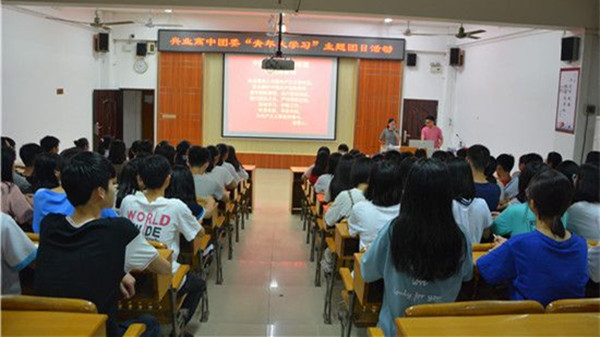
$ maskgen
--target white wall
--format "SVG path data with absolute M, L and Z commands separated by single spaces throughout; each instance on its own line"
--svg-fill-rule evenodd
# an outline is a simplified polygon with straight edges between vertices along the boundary
M 559 73 L 561 67 L 560 54 L 562 32 L 544 32 L 520 37 L 463 46 L 465 53 L 465 65 L 457 74 L 453 116 L 454 124 L 454 131 L 460 135 L 468 145 L 479 143 L 487 145 L 492 154 L 511 153 L 517 157 L 528 152 L 538 152 L 544 156 L 550 151 L 558 151 L 567 159 L 573 158 L 575 135 L 555 132 L 555 122 Z
M 136 140 L 140 140 L 142 137 L 142 118 L 141 114 L 142 106 L 142 92 L 135 90 L 125 90 L 123 93 L 123 140 L 128 146 Z
M 92 132 L 92 91 L 102 86 L 102 73 L 107 61 L 105 56 L 94 54 L 92 46 L 93 32 L 86 29 L 47 20 L 18 12 L 8 8 L 2 8 L 2 134 L 14 138 L 19 146 L 28 142 L 38 142 L 44 135 L 54 135 L 61 139 L 61 149 L 73 146 L 73 140 L 83 136 L 91 140 Z M 56 95 L 56 88 L 64 88 L 64 95 Z

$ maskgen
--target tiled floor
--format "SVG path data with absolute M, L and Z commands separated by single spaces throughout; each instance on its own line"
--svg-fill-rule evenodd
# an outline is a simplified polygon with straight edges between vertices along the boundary
M 207 323 L 189 323 L 187 330 L 198 336 L 340 336 L 340 327 L 335 310 L 338 306 L 339 292 L 336 287 L 334 299 L 333 325 L 324 325 L 322 316 L 325 287 L 314 287 L 314 263 L 309 262 L 309 250 L 299 217 L 289 213 L 291 191 L 289 171 L 260 169 L 255 172 L 254 184 L 255 194 L 255 209 L 245 230 L 241 232 L 239 243 L 234 245 L 234 258 L 228 261 L 224 256 L 224 281 L 222 285 L 215 285 L 213 272 L 209 278 L 208 283 L 210 306 L 210 317 Z M 365 336 L 365 330 L 353 328 L 353 336 Z

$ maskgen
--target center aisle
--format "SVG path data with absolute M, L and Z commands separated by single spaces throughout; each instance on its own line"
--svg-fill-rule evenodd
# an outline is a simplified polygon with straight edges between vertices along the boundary
M 314 275 L 314 263 L 309 262 L 309 248 L 304 242 L 305 234 L 298 216 L 289 214 L 290 183 L 289 170 L 258 169 L 255 173 L 253 185 L 255 196 L 255 207 L 245 230 L 240 232 L 240 242 L 234 245 L 234 255 L 232 260 L 226 260 L 226 246 L 223 256 L 224 281 L 222 285 L 215 285 L 213 269 L 208 281 L 210 308 L 209 320 L 205 323 L 190 323 L 187 330 L 198 336 L 340 336 L 339 320 L 334 319 L 332 325 L 325 325 L 322 318 L 324 287 L 316 288 L 313 283 Z M 353 329 L 353 334 L 364 335 L 365 329 Z

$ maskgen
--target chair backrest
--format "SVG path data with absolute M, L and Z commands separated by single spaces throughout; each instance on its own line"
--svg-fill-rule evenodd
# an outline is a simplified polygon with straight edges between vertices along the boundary
M 68 312 L 93 313 L 97 313 L 97 309 L 94 303 L 83 299 L 59 298 L 35 296 L 13 295 L 5 295 L 1 297 L 1 310 L 26 311 L 45 311 Z
M 539 303 L 535 301 L 469 301 L 465 302 L 460 302 L 416 305 L 408 308 L 405 311 L 406 317 L 420 317 L 443 316 L 471 316 L 492 315 L 515 314 L 531 314 L 544 312 L 544 307 Z
M 481 243 L 479 244 L 473 244 L 472 247 L 472 251 L 487 251 L 491 250 L 494 246 L 494 244 L 492 243 Z
M 148 240 L 147 240 L 154 248 L 159 249 L 166 249 L 168 248 L 166 244 L 158 241 Z
M 594 312 L 600 312 L 600 298 L 586 298 L 582 299 L 571 299 L 557 300 L 550 303 L 546 308 L 546 313 L 571 313 Z

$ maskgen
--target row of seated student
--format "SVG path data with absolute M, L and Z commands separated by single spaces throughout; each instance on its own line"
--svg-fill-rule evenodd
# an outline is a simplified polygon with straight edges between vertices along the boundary
M 361 251 L 366 251 L 361 264 L 363 279 L 368 282 L 384 279 L 385 289 L 379 324 L 386 335 L 395 335 L 394 318 L 403 316 L 406 308 L 416 304 L 455 301 L 462 283 L 472 278 L 473 268 L 471 246 L 493 236 L 495 248 L 476 262 L 482 279 L 489 284 L 510 283 L 510 300 L 534 299 L 544 305 L 558 299 L 584 297 L 587 281 L 600 282 L 600 245 L 589 248 L 585 239 L 600 240 L 600 173 L 598 152 L 590 152 L 584 165 L 575 167 L 572 161 L 563 162 L 552 152 L 546 162 L 537 153 L 520 157 L 519 174 L 510 175 L 515 159 L 505 153 L 493 161 L 486 146 L 474 145 L 457 156 L 452 153 L 438 151 L 429 159 L 418 159 L 413 154 L 391 151 L 368 158 L 361 154 L 345 154 L 333 160 L 336 167 L 327 189 L 333 201 L 323 218 L 329 227 L 346 218 L 351 236 L 359 235 Z M 321 148 L 308 177 L 324 162 L 330 162 L 335 153 L 326 158 L 327 150 Z M 511 181 L 519 188 L 501 198 L 501 185 L 505 186 Z M 322 264 L 325 273 L 332 268 L 326 251 Z M 321 172 L 332 172 L 326 165 Z M 498 207 L 503 201 L 506 207 Z
M 175 164 L 175 156 L 165 156 L 161 148 L 173 147 L 165 142 L 158 145 L 152 155 L 144 151 L 130 152 L 130 161 L 122 162 L 121 181 L 117 192 L 116 187 L 116 165 L 107 159 L 119 149 L 118 140 L 113 141 L 107 155 L 87 151 L 90 146 L 69 148 L 58 155 L 58 139 L 48 136 L 42 141 L 38 151 L 22 150 L 35 147 L 31 144 L 24 145 L 20 150 L 26 168 L 31 167 L 30 181 L 33 198 L 25 196 L 14 182 L 15 143 L 2 138 L 2 294 L 20 294 L 19 272 L 31 265 L 35 268 L 34 291 L 36 295 L 87 299 L 94 303 L 100 313 L 108 314 L 107 331 L 109 336 L 121 336 L 129 325 L 138 322 L 146 324 L 145 336 L 159 336 L 160 326 L 155 318 L 147 315 L 125 322 L 116 322 L 117 301 L 119 297 L 130 298 L 135 294 L 135 279 L 129 272 L 133 270 L 144 270 L 164 274 L 177 273 L 180 233 L 188 242 L 205 233 L 201 222 L 210 215 L 215 206 L 214 197 L 225 198 L 224 188 L 233 188 L 247 176 L 232 147 L 220 144 L 212 154 L 209 149 L 187 143 L 178 155 L 185 165 Z M 177 295 L 187 295 L 182 306 L 186 324 L 191 319 L 206 289 L 205 281 L 196 274 L 189 272 Z M 146 240 L 155 240 L 165 243 L 173 252 L 171 267 Z M 211 178 L 197 179 L 222 166 L 226 160 L 236 174 L 235 179 L 226 167 L 221 174 L 225 179 L 218 183 Z M 40 243 L 37 249 L 22 229 L 29 228 L 40 234 Z M 214 182 L 215 189 L 204 194 L 198 193 L 209 181 Z M 197 203 L 197 199 L 205 199 L 204 208 Z M 51 146 L 44 146 L 47 139 L 51 139 Z M 33 158 L 27 157 L 30 152 L 37 152 Z M 33 226 L 27 227 L 27 221 L 33 221 Z M 80 139 L 74 143 L 81 145 L 84 141 Z M 119 196 L 119 208 L 114 207 Z

